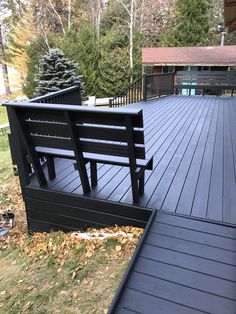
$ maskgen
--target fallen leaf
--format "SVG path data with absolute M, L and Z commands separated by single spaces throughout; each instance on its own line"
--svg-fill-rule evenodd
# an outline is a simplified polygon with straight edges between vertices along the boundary
M 120 252 L 122 249 L 123 248 L 119 245 L 115 247 L 115 250 L 118 252 Z

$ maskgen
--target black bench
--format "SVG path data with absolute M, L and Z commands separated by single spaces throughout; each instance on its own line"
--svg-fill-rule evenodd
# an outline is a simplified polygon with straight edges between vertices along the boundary
M 130 168 L 133 197 L 133 202 L 138 202 L 139 196 L 144 193 L 144 175 L 146 169 L 152 170 L 153 166 L 153 158 L 146 160 L 144 142 L 143 119 L 142 110 L 138 109 L 108 109 L 92 108 L 70 105 L 40 104 L 34 103 L 35 104 L 27 103 L 7 103 L 8 111 L 12 118 L 23 141 L 27 151 L 28 157 L 41 186 L 48 184 L 40 160 L 42 156 L 46 157 L 48 166 L 49 179 L 54 179 L 56 175 L 54 161 L 54 157 L 76 159 L 75 167 L 79 172 L 84 193 L 89 193 L 92 187 L 97 186 L 97 163 L 125 166 Z M 86 167 L 86 163 L 90 163 L 91 175 L 91 188 L 89 181 Z
M 181 89 L 188 89 L 190 95 L 192 89 L 198 90 L 202 90 L 204 95 L 206 90 L 211 91 L 216 91 L 217 95 L 221 93 L 226 90 L 231 90 L 231 96 L 233 96 L 234 91 L 236 88 L 236 71 L 178 71 L 175 78 L 175 90 L 177 95 Z

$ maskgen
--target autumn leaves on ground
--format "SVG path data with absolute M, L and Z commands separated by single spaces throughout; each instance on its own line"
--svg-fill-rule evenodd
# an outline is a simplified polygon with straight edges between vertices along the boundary
M 26 233 L 23 203 L 17 179 L 13 179 L 1 190 L 0 208 L 11 208 L 16 216 L 16 226 L 7 237 L 0 237 L 0 313 L 75 313 L 106 313 L 126 268 L 138 242 L 143 230 L 131 227 L 116 227 L 100 230 L 109 233 L 120 231 L 133 234 L 133 237 L 124 238 L 120 236 L 103 240 L 96 239 L 90 240 L 78 239 L 62 232 L 46 233 L 37 233 L 29 238 Z M 97 231 L 89 229 L 90 232 Z

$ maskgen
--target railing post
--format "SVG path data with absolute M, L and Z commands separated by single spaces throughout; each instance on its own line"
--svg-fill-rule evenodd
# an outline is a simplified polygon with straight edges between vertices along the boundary
M 146 101 L 147 99 L 147 87 L 146 89 L 147 85 L 147 74 L 145 74 L 147 73 L 143 74 L 143 87 L 142 85 L 143 89 L 143 100 Z
M 83 105 L 82 104 L 81 88 L 81 84 L 80 80 L 76 80 L 73 82 L 73 86 L 77 86 L 77 91 L 74 96 L 77 96 L 72 98 L 74 99 L 70 102 L 73 104 Z
M 172 76 L 172 94 L 174 94 L 175 90 L 174 85 L 175 87 L 175 74 L 173 71 Z

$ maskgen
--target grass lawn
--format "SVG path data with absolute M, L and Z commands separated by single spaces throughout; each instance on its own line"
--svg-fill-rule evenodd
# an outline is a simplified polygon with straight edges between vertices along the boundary
M 18 90 L 13 92 L 12 93 L 12 94 L 8 96 L 2 95 L 0 95 L 0 125 L 3 124 L 7 123 L 8 121 L 6 107 L 1 106 L 1 103 L 6 101 L 9 100 L 15 100 L 16 98 L 16 97 L 24 95 L 22 93 L 22 91 Z
M 13 172 L 11 158 L 7 135 L 5 133 L 4 135 L 0 134 L 0 185 L 8 180 L 13 174 Z M 11 95 L 7 97 L 3 95 L 4 96 L 0 96 L 0 125 L 8 122 L 7 113 L 6 108 L 1 106 L 1 102 L 4 101 L 9 100 L 13 100 L 18 96 L 22 95 L 22 91 L 16 91 L 11 94 Z
M 2 106 L 0 106 L 0 125 L 3 124 L 4 124 L 8 122 L 6 108 Z
M 21 313 L 36 314 L 72 313 L 85 314 L 106 314 L 109 306 L 144 229 L 129 227 L 114 227 L 100 230 L 90 229 L 89 232 L 102 232 L 115 233 L 119 231 L 132 234 L 132 237 L 117 236 L 116 238 L 108 238 L 102 241 L 95 238 L 88 240 L 75 238 L 69 233 L 58 232 L 46 233 L 36 233 L 31 236 L 27 234 L 25 210 L 18 178 L 13 176 L 7 183 L 2 185 L 0 189 L 0 211 L 9 208 L 15 215 L 16 227 L 11 230 L 8 235 L 0 238 L 0 314 L 17 314 Z
M 8 138 L 7 134 L 3 134 L 5 135 L 0 135 L 0 185 L 8 180 L 13 174 L 13 168 L 11 160 L 10 150 L 9 147 Z
M 45 313 L 75 313 L 88 314 L 95 313 L 99 314 L 106 313 L 138 241 L 138 238 L 132 238 L 132 243 L 124 242 L 125 238 L 104 240 L 80 240 L 72 238 L 70 235 L 66 235 L 61 232 L 47 234 L 36 234 L 31 238 L 25 238 L 18 247 L 13 249 L 9 248 L 0 252 L 0 313 L 7 313 L 11 314 L 26 313 L 34 314 Z

